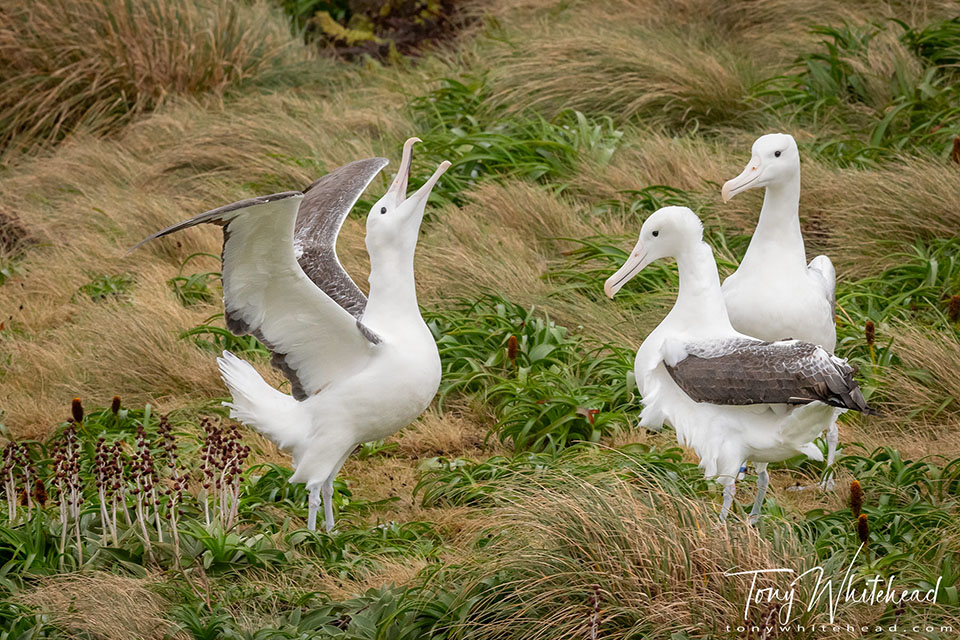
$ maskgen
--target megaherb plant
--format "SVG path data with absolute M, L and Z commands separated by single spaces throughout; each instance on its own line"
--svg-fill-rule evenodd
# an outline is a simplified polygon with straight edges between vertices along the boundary
M 495 296 L 486 296 L 474 302 L 464 301 L 449 311 L 426 313 L 425 319 L 436 337 L 444 373 L 439 394 L 441 406 L 452 393 L 471 396 L 493 407 L 497 420 L 493 433 L 516 448 L 537 451 L 559 449 L 578 441 L 597 441 L 602 437 L 628 428 L 639 409 L 632 385 L 632 352 L 615 346 L 594 343 L 555 324 L 549 318 Z
M 138 558 L 149 563 L 181 562 L 180 528 L 182 511 L 195 517 L 201 507 L 206 528 L 215 522 L 222 530 L 231 528 L 237 518 L 242 469 L 250 448 L 240 442 L 237 427 L 221 428 L 208 419 L 201 421 L 204 432 L 200 447 L 200 470 L 188 469 L 181 464 L 177 435 L 167 417 L 154 418 L 149 406 L 135 413 L 122 408 L 118 397 L 108 409 L 85 415 L 80 399 L 74 399 L 71 418 L 47 443 L 7 443 L 3 453 L 3 490 L 7 505 L 5 516 L 9 526 L 22 525 L 37 538 L 37 544 L 49 536 L 57 540 L 57 567 L 99 565 L 105 557 L 119 552 L 128 559 Z M 194 497 L 187 492 L 191 477 L 202 483 L 202 490 Z M 50 501 L 57 506 L 56 520 L 44 509 Z

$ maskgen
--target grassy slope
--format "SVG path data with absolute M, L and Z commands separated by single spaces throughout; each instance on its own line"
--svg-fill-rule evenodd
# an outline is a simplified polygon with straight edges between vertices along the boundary
M 901 264 L 930 265 L 900 256 L 918 243 L 952 237 L 959 226 L 957 168 L 945 160 L 945 147 L 852 164 L 813 150 L 819 141 L 847 136 L 841 122 L 864 116 L 858 111 L 828 118 L 764 109 L 753 88 L 758 81 L 790 71 L 796 52 L 817 50 L 819 37 L 805 29 L 811 20 L 834 25 L 893 14 L 918 27 L 947 14 L 951 4 L 771 2 L 736 5 L 708 2 L 503 3 L 486 8 L 484 20 L 453 52 L 433 55 L 409 68 L 337 65 L 317 60 L 301 75 L 307 51 L 294 51 L 285 63 L 221 94 L 186 91 L 105 136 L 80 132 L 37 159 L 10 157 L 0 183 L 4 214 L 14 213 L 33 241 L 0 292 L 4 325 L 0 355 L 9 359 L 0 388 L 6 428 L 18 437 L 43 437 L 61 422 L 72 396 L 103 406 L 117 393 L 129 407 L 150 403 L 190 424 L 224 395 L 211 355 L 177 336 L 219 311 L 215 301 L 183 306 L 166 283 L 194 252 L 219 253 L 218 230 L 201 228 L 126 256 L 125 249 L 153 230 L 223 202 L 304 185 L 332 166 L 373 154 L 396 158 L 402 140 L 417 133 L 426 139 L 413 171 L 422 178 L 438 158 L 463 156 L 463 132 L 451 129 L 459 107 L 477 111 L 476 141 L 506 125 L 509 137 L 561 137 L 566 148 L 537 181 L 536 153 L 512 150 L 498 180 L 452 182 L 424 228 L 416 262 L 421 305 L 435 311 L 492 290 L 521 306 L 535 305 L 585 337 L 634 348 L 670 304 L 670 292 L 655 292 L 613 304 L 596 294 L 612 261 L 574 262 L 571 239 L 599 235 L 625 248 L 649 209 L 626 191 L 659 184 L 681 189 L 712 229 L 721 230 L 734 260 L 754 222 L 762 194 L 749 193 L 721 205 L 718 185 L 741 170 L 751 142 L 761 131 L 790 130 L 804 146 L 802 215 L 809 251 L 828 250 L 850 288 L 850 314 L 841 316 L 842 349 L 865 363 L 887 417 L 865 423 L 853 416 L 841 426 L 842 441 L 894 445 L 906 456 L 959 456 L 960 406 L 931 411 L 957 392 L 954 373 L 960 365 L 955 329 L 942 316 L 865 310 L 851 282 Z M 509 541 L 498 541 L 484 562 L 471 559 L 477 533 L 486 523 L 519 521 L 546 556 L 524 558 L 516 584 L 490 607 L 489 637 L 543 609 L 509 609 L 529 593 L 563 602 L 557 636 L 581 637 L 582 607 L 594 585 L 610 594 L 667 591 L 656 607 L 620 597 L 621 614 L 641 628 L 650 621 L 697 635 L 704 615 L 737 620 L 742 602 L 722 579 L 700 590 L 670 568 L 647 567 L 608 585 L 629 558 L 669 555 L 655 536 L 594 541 L 605 557 L 584 559 L 543 542 L 583 539 L 571 522 L 608 529 L 611 514 L 578 512 L 601 498 L 623 515 L 625 532 L 666 530 L 680 557 L 710 556 L 704 567 L 769 564 L 813 553 L 804 540 L 714 531 L 710 520 L 713 497 L 706 485 L 664 514 L 615 482 L 603 488 L 573 480 L 569 492 L 553 493 L 570 470 L 563 466 L 531 496 L 512 495 L 511 480 L 497 486 L 505 498 L 486 508 L 451 501 L 425 505 L 412 494 L 426 458 L 461 456 L 479 460 L 505 452 L 484 437 L 495 421 L 492 407 L 454 398 L 443 414 L 433 411 L 396 439 L 400 447 L 377 457 L 351 460 L 343 471 L 356 500 L 393 500 L 347 516 L 348 526 L 388 520 L 435 522 L 462 596 L 517 559 Z M 324 571 L 324 562 L 309 561 L 295 582 L 274 567 L 242 573 L 239 583 L 258 585 L 277 598 L 254 605 L 232 595 L 227 610 L 248 631 L 289 614 L 291 594 L 321 591 L 341 600 L 384 582 L 420 584 L 426 560 L 389 557 L 347 577 Z M 102 611 L 66 615 L 67 594 L 94 587 L 122 595 L 149 586 L 158 619 L 186 596 L 155 585 L 178 585 L 175 575 L 123 579 L 94 574 L 29 584 L 22 601 L 61 611 L 60 623 L 102 638 L 136 623 Z M 840 509 L 845 496 L 782 491 L 812 469 L 775 473 L 773 496 L 790 521 L 815 508 Z M 869 53 L 873 100 L 882 101 L 888 69 L 919 65 L 897 41 Z M 599 575 L 576 580 L 585 593 L 541 590 L 535 576 L 574 571 L 551 563 L 572 556 L 598 567 Z M 346 223 L 339 244 L 341 259 L 358 282 L 364 282 L 363 216 Z M 876 319 L 879 342 L 897 357 L 889 371 L 872 367 L 861 336 L 864 319 Z M 98 276 L 122 274 L 132 283 L 121 296 L 95 301 L 78 289 Z M 479 101 L 433 93 L 444 77 L 483 83 Z M 590 123 L 566 138 L 537 118 L 559 118 L 569 108 L 585 113 Z M 941 305 L 940 292 L 960 292 L 957 267 L 944 267 L 934 286 L 943 290 L 920 304 Z M 619 434 L 604 443 L 622 445 L 632 440 L 667 448 L 672 435 Z M 266 443 L 251 435 L 261 460 L 284 460 Z M 213 259 L 199 258 L 185 272 L 216 270 Z M 569 287 L 581 270 L 595 289 Z M 235 576 L 215 584 L 222 594 L 237 588 Z M 573 454 L 575 467 L 599 454 Z M 279 384 L 282 378 L 261 362 L 261 370 Z M 703 595 L 705 610 L 688 606 Z M 706 550 L 695 548 L 706 529 Z M 385 176 L 370 191 L 386 187 Z

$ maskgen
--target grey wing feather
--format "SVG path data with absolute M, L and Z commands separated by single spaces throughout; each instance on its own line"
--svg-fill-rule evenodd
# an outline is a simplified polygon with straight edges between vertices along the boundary
M 819 255 L 808 263 L 808 271 L 820 280 L 824 290 L 824 293 L 830 303 L 831 309 L 835 311 L 835 302 L 836 272 L 831 260 L 825 255 Z
M 223 229 L 223 246 L 225 251 L 230 238 L 230 224 L 235 218 L 238 212 L 249 207 L 266 204 L 293 197 L 303 196 L 302 192 L 290 191 L 247 199 L 216 208 L 166 228 L 149 236 L 130 249 L 131 251 L 150 241 L 202 223 L 219 224 Z M 271 364 L 281 370 L 291 383 L 291 392 L 295 399 L 303 400 L 309 396 L 295 368 L 288 361 L 288 354 L 268 340 L 261 331 L 251 326 L 237 313 L 230 309 L 225 298 L 225 322 L 228 329 L 236 335 L 253 335 L 272 352 Z M 379 336 L 365 326 L 357 319 L 356 324 L 358 331 L 372 344 L 377 344 L 381 341 Z M 342 308 L 342 303 L 334 298 Z M 362 192 L 361 188 L 357 195 Z
M 732 339 L 695 342 L 684 346 L 687 356 L 672 366 L 665 363 L 668 372 L 681 389 L 695 401 L 718 405 L 801 404 L 819 401 L 829 405 L 869 413 L 876 413 L 867 404 L 853 376 L 854 370 L 845 360 L 832 356 L 816 345 L 798 341 L 764 342 L 746 339 Z
M 202 223 L 222 224 L 232 218 L 232 214 L 242 209 L 252 206 L 264 204 L 296 196 L 303 195 L 298 191 L 288 191 L 270 195 L 251 198 L 228 204 L 200 214 L 194 217 L 171 226 L 152 234 L 139 242 L 128 250 L 128 254 L 146 243 L 150 241 Z
M 325 293 L 356 318 L 361 318 L 366 305 L 366 297 L 342 267 L 336 253 L 336 241 L 343 222 L 363 192 L 374 178 L 389 162 L 383 158 L 370 158 L 349 163 L 320 178 L 303 191 L 305 196 L 299 207 L 293 244 L 300 250 L 298 261 L 305 274 Z

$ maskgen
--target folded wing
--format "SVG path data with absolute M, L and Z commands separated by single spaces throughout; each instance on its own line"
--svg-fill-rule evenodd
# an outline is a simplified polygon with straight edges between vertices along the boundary
M 683 354 L 674 364 L 664 363 L 671 376 L 681 389 L 695 401 L 721 405 L 785 404 L 805 404 L 817 401 L 833 406 L 869 413 L 875 413 L 867 404 L 853 376 L 853 368 L 844 360 L 831 355 L 819 346 L 793 340 L 766 342 L 744 338 L 692 342 L 682 346 Z
M 313 283 L 300 267 L 294 252 L 294 233 L 299 207 L 304 197 L 301 192 L 286 192 L 239 202 L 210 211 L 156 233 L 141 243 L 202 223 L 214 223 L 223 226 L 224 240 L 222 256 L 224 306 L 227 326 L 233 333 L 254 335 L 273 352 L 272 363 L 283 371 L 291 383 L 292 395 L 300 401 L 318 392 L 334 381 L 350 375 L 366 365 L 380 339 L 336 301 Z
M 823 289 L 824 297 L 829 301 L 832 311 L 835 312 L 835 302 L 836 272 L 831 260 L 826 255 L 820 255 L 811 260 L 808 266 L 808 271 L 817 281 Z

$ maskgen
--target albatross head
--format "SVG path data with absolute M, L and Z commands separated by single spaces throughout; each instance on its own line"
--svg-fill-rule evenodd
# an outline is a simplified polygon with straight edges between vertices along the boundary
M 798 148 L 793 137 L 787 134 L 778 133 L 764 135 L 756 140 L 752 148 L 752 158 L 741 174 L 725 183 L 722 188 L 722 197 L 725 202 L 742 192 L 750 189 L 769 186 L 792 178 L 798 174 L 800 165 Z
M 433 174 L 418 190 L 408 197 L 406 195 L 412 160 L 412 146 L 421 139 L 412 136 L 404 143 L 401 162 L 396 177 L 388 190 L 372 207 L 367 219 L 367 232 L 366 239 L 368 250 L 376 246 L 387 245 L 396 246 L 398 242 L 404 245 L 410 243 L 415 247 L 418 233 L 429 195 L 439 179 L 451 164 L 447 161 L 442 162 Z
M 604 289 L 607 296 L 611 298 L 632 278 L 653 261 L 666 257 L 677 257 L 693 246 L 702 241 L 703 226 L 700 220 L 694 212 L 686 207 L 672 206 L 659 209 L 648 218 L 642 226 L 639 238 L 633 250 L 622 267 L 605 282 Z

